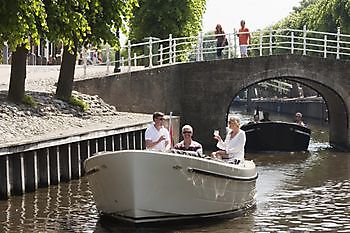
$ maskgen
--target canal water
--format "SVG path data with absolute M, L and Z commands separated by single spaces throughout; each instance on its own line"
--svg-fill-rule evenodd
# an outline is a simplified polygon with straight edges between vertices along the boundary
M 213 233 L 230 232 L 350 232 L 350 153 L 338 152 L 332 149 L 328 143 L 328 132 L 327 125 L 322 122 L 307 120 L 307 122 L 312 129 L 312 138 L 308 152 L 300 153 L 274 153 L 246 154 L 246 158 L 254 160 L 258 168 L 259 176 L 257 183 L 257 206 L 243 215 L 230 219 L 215 219 L 197 222 L 171 224 L 149 225 L 138 227 L 108 219 L 100 217 L 94 203 L 87 179 L 83 178 L 48 188 L 40 189 L 33 193 L 29 193 L 22 196 L 15 196 L 5 201 L 0 201 L 0 232 L 94 232 L 98 233 L 117 232 L 160 232 L 209 232 Z M 236 112 L 246 122 L 250 116 Z M 270 115 L 271 119 L 286 120 L 281 116 Z

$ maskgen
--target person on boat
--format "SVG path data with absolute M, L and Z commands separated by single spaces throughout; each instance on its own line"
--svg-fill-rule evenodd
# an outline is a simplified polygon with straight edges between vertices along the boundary
M 214 139 L 218 141 L 216 146 L 221 150 L 211 153 L 212 157 L 224 160 L 231 163 L 238 164 L 244 161 L 244 149 L 246 141 L 246 136 L 244 131 L 240 129 L 240 118 L 234 116 L 230 118 L 228 123 L 229 125 L 229 129 L 224 142 L 220 136 L 215 134 Z
M 202 155 L 203 153 L 202 145 L 192 139 L 193 133 L 193 128 L 189 125 L 184 125 L 182 128 L 182 132 L 183 140 L 175 145 L 174 148 L 174 149 L 187 151 L 191 151 L 195 152 L 199 155 Z
M 269 113 L 267 112 L 263 112 L 263 120 L 262 118 L 261 122 L 266 122 L 271 121 L 269 118 Z
M 298 112 L 295 114 L 295 121 L 293 121 L 297 124 L 305 127 L 307 125 L 303 122 L 302 117 L 302 113 Z
M 151 150 L 163 152 L 167 150 L 169 148 L 167 148 L 170 143 L 170 138 L 169 131 L 163 126 L 164 118 L 164 113 L 160 112 L 154 112 L 153 115 L 153 124 L 149 125 L 145 132 L 145 138 L 146 148 L 147 150 Z
M 259 118 L 259 114 L 254 114 L 253 119 L 252 121 L 248 122 L 248 124 L 252 124 L 259 123 L 260 122 Z

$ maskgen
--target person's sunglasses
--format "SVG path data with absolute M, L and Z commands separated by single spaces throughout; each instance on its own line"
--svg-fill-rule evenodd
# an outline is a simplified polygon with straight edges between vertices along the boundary
M 186 133 L 190 134 L 193 132 L 190 131 L 184 131 L 183 134 L 188 134 Z

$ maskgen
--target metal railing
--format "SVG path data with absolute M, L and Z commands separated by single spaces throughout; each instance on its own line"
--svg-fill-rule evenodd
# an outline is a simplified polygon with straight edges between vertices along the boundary
M 84 68 L 84 76 L 88 70 L 88 66 L 106 66 L 106 73 L 113 73 L 118 71 L 125 72 L 129 72 L 135 70 L 145 69 L 180 63 L 213 60 L 217 59 L 216 54 L 217 49 L 223 49 L 223 54 L 222 58 L 239 58 L 239 52 L 238 35 L 243 33 L 235 32 L 225 34 L 228 41 L 227 45 L 223 47 L 216 47 L 216 38 L 214 34 L 207 34 L 201 33 L 197 36 L 173 38 L 171 34 L 166 39 L 160 39 L 151 37 L 147 38 L 141 43 L 133 43 L 129 40 L 125 45 L 121 46 L 118 57 L 116 51 L 107 45 L 102 49 L 82 49 L 80 65 Z M 279 54 L 295 54 L 315 56 L 327 58 L 346 59 L 350 59 L 350 35 L 341 34 L 339 27 L 335 33 L 307 30 L 305 26 L 302 30 L 296 29 L 273 29 L 259 30 L 250 32 L 251 36 L 251 41 L 248 47 L 248 53 L 250 57 L 274 55 Z M 121 69 L 114 69 L 110 66 L 117 67 Z
M 216 49 L 223 49 L 223 58 L 239 58 L 239 52 L 238 35 L 243 33 L 235 32 L 225 34 L 228 41 L 228 45 L 221 47 L 217 47 L 215 35 L 201 33 L 197 36 L 187 37 L 173 38 L 171 33 L 167 39 L 148 38 L 144 42 L 132 44 L 129 40 L 125 45 L 121 47 L 119 60 L 113 60 L 114 50 L 108 46 L 100 51 L 105 59 L 92 65 L 106 65 L 106 72 L 110 72 L 110 66 L 115 66 L 115 63 L 119 63 L 122 68 L 120 72 L 129 72 L 134 70 L 145 69 L 180 63 L 211 60 L 219 59 L 216 56 Z M 280 54 L 295 54 L 315 56 L 327 58 L 346 59 L 350 59 L 350 35 L 340 33 L 340 28 L 338 28 L 336 33 L 322 32 L 307 30 L 305 26 L 303 30 L 293 29 L 280 29 L 276 30 L 270 29 L 250 32 L 251 36 L 251 42 L 248 48 L 248 53 L 250 57 L 264 56 Z M 87 68 L 88 62 L 84 61 L 83 66 Z M 92 52 L 87 49 L 87 53 Z

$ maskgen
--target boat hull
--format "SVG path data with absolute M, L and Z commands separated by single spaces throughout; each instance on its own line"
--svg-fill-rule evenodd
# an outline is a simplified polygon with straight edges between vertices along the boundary
M 257 176 L 256 168 L 252 161 L 246 161 L 245 167 L 191 156 L 147 151 L 138 151 L 122 151 L 105 153 L 91 157 L 85 161 L 85 168 L 87 172 L 89 183 L 98 209 L 104 214 L 108 214 L 121 219 L 137 223 L 182 219 L 186 218 L 209 217 L 229 214 L 255 205 L 256 193 L 255 187 Z
M 246 135 L 246 143 L 245 147 L 246 151 L 307 151 L 310 139 L 311 131 L 310 129 L 296 124 L 283 122 L 262 122 L 260 123 L 255 123 L 243 125 L 241 129 L 245 131 Z

